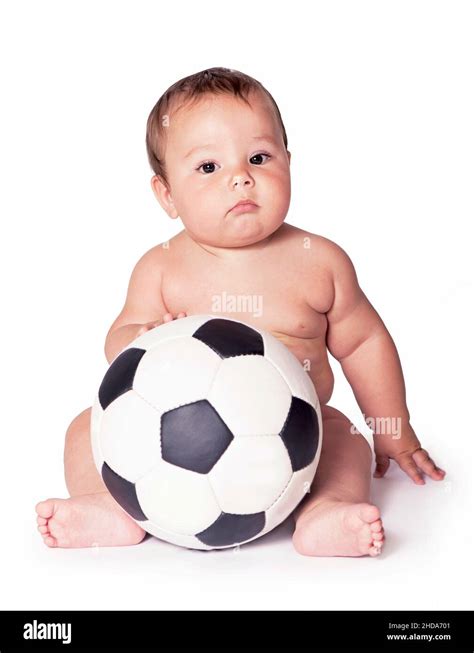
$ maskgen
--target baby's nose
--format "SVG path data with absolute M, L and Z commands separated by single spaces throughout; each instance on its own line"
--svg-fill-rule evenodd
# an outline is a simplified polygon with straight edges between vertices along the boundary
M 241 177 L 240 178 L 236 178 L 233 183 L 234 187 L 238 185 L 242 185 L 242 186 L 251 184 L 251 181 L 249 177 L 244 177 L 246 178 Z

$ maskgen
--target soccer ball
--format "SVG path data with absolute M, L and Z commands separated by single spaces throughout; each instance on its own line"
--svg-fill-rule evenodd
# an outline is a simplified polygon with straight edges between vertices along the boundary
M 194 315 L 163 324 L 138 337 L 112 362 L 101 384 L 92 409 L 91 438 L 95 463 L 110 493 L 124 510 L 146 531 L 159 538 L 181 546 L 197 549 L 224 548 L 246 543 L 267 533 L 288 517 L 309 490 L 318 464 L 322 442 L 322 424 L 320 406 L 313 384 L 297 358 L 272 335 L 240 321 L 205 315 Z

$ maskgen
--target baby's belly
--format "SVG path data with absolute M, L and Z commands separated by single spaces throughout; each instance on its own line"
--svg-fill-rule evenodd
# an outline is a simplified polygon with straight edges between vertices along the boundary
M 306 338 L 296 337 L 291 335 L 273 331 L 270 328 L 269 331 L 290 349 L 307 371 L 315 387 L 319 400 L 322 405 L 327 404 L 332 394 L 334 385 L 334 376 L 328 360 L 325 333 L 318 337 L 310 338 Z

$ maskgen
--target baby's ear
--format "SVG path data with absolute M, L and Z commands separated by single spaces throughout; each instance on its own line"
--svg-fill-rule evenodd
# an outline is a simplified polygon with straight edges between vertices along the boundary
M 290 165 L 291 163 L 291 152 L 290 152 L 287 150 L 288 157 L 289 163 Z
M 160 176 L 154 175 L 151 179 L 151 187 L 156 198 L 169 217 L 174 218 L 178 218 L 178 213 L 174 205 L 169 186 Z

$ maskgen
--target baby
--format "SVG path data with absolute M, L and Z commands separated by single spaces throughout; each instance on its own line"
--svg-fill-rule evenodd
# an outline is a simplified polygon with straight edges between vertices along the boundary
M 269 92 L 256 80 L 235 70 L 212 68 L 190 76 L 172 85 L 155 105 L 148 119 L 146 141 L 149 160 L 155 174 L 150 181 L 155 197 L 171 219 L 181 218 L 185 228 L 168 242 L 160 243 L 144 254 L 133 269 L 124 307 L 111 326 L 105 342 L 105 354 L 109 364 L 134 338 L 159 324 L 193 314 L 214 314 L 239 320 L 268 331 L 286 345 L 303 364 L 313 382 L 322 407 L 323 441 L 319 465 L 310 491 L 294 512 L 295 526 L 293 541 L 297 553 L 313 556 L 377 556 L 385 541 L 379 508 L 370 502 L 372 448 L 341 411 L 328 405 L 335 381 L 328 361 L 327 349 L 340 362 L 360 408 L 374 426 L 375 477 L 384 477 L 392 458 L 416 484 L 424 484 L 423 473 L 438 481 L 446 476 L 422 447 L 412 427 L 406 402 L 403 374 L 395 345 L 383 322 L 359 286 L 354 267 L 346 252 L 333 242 L 284 222 L 290 204 L 290 154 L 285 130 L 278 107 Z M 76 547 L 130 545 L 140 543 L 147 533 L 113 500 L 95 466 L 90 445 L 90 407 L 73 419 L 66 433 L 64 460 L 69 499 L 51 498 L 36 505 L 38 529 L 49 547 Z M 259 302 L 241 302 L 250 296 Z

